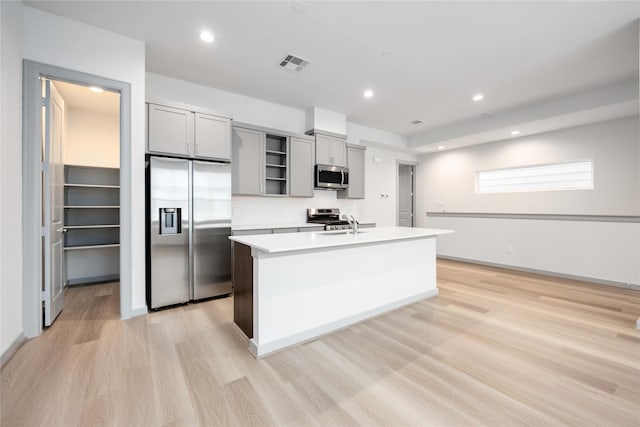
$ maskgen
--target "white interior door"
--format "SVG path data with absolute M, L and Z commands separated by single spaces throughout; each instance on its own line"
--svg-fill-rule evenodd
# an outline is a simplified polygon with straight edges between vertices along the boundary
M 414 197 L 413 179 L 414 167 L 410 165 L 398 165 L 398 206 L 397 221 L 399 226 L 413 227 L 414 223 L 413 201 Z
M 64 112 L 64 101 L 50 80 L 45 80 L 44 83 L 43 124 L 43 217 L 44 253 L 43 286 L 44 316 L 44 325 L 49 327 L 63 309 L 63 292 L 64 282 L 63 273 L 64 223 L 63 218 L 64 186 L 62 147 Z

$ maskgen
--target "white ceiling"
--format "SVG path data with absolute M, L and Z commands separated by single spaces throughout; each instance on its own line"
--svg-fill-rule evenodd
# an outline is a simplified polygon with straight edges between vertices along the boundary
M 54 81 L 54 85 L 64 100 L 67 107 L 114 115 L 119 114 L 119 109 L 120 97 L 119 93 L 105 91 L 101 93 L 96 93 L 92 91 L 86 86 L 59 81 Z
M 28 5 L 144 41 L 148 71 L 303 109 L 314 106 L 346 114 L 349 121 L 411 137 L 409 144 L 416 148 L 469 137 L 468 131 L 442 139 L 433 138 L 444 128 L 463 127 L 489 113 L 490 118 L 531 105 L 543 105 L 551 100 L 623 81 L 632 81 L 637 99 L 640 2 L 510 2 L 334 1 L 282 2 L 219 1 L 191 2 L 183 1 L 25 1 Z M 291 52 L 312 62 L 298 74 L 279 68 L 280 60 Z M 216 41 L 209 46 L 198 40 L 199 31 L 206 28 L 215 33 Z M 475 104 L 470 98 L 479 91 L 486 95 L 483 101 Z M 376 93 L 370 100 L 361 96 L 368 87 Z M 637 107 L 629 104 L 625 114 L 637 114 Z M 424 122 L 418 126 L 408 123 L 418 118 Z M 302 5 L 303 13 L 293 11 Z

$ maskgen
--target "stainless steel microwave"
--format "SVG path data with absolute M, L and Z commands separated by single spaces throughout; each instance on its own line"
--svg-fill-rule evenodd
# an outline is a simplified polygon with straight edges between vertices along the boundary
M 315 187 L 321 189 L 344 189 L 348 188 L 349 182 L 349 168 L 329 165 L 316 164 L 315 169 Z

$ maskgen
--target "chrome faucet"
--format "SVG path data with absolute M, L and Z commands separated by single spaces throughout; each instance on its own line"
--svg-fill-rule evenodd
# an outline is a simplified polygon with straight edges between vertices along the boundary
M 343 214 L 342 217 L 343 219 L 347 220 L 352 229 L 353 234 L 357 234 L 358 232 L 358 223 L 354 216 L 352 215 Z

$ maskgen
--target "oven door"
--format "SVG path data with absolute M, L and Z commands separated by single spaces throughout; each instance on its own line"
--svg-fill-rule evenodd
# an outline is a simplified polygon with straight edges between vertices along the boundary
M 348 169 L 346 168 L 336 166 L 316 164 L 315 169 L 315 187 L 325 189 L 343 189 L 348 188 Z

